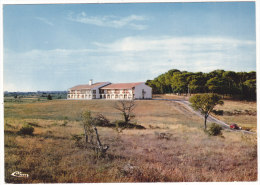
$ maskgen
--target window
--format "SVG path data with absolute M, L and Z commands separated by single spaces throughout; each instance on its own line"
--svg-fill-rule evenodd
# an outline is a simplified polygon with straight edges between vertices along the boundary
M 96 90 L 93 90 L 93 94 L 96 94 Z

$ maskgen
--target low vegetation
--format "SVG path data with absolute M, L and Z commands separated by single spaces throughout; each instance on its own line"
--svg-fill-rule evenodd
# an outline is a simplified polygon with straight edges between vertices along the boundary
M 18 132 L 18 134 L 23 135 L 33 135 L 34 129 L 35 128 L 28 124 L 24 125 Z
M 208 134 L 214 136 L 222 135 L 222 131 L 221 133 L 222 127 L 221 126 L 215 123 L 212 123 L 208 130 L 207 131 Z
M 256 135 L 221 130 L 222 137 L 213 137 L 203 132 L 202 119 L 195 116 L 176 102 L 154 100 L 136 101 L 136 107 L 132 112 L 135 116 L 130 123 L 134 125 L 139 125 L 147 129 L 125 128 L 122 133 L 117 132 L 113 124 L 122 119 L 122 112 L 113 108 L 114 101 L 95 100 L 91 101 L 65 101 L 54 100 L 50 101 L 21 104 L 13 102 L 5 103 L 5 121 L 4 125 L 5 135 L 5 182 L 10 183 L 84 183 L 97 182 L 192 182 L 215 181 L 257 181 L 257 154 Z M 104 148 L 109 147 L 103 156 L 91 147 L 85 147 L 86 139 L 80 114 L 86 110 L 91 111 L 90 117 L 96 121 L 96 127 L 101 144 Z M 33 135 L 17 134 L 26 124 L 34 128 Z M 21 178 L 10 176 L 15 171 L 19 171 L 30 176 L 27 178 Z M 97 134 L 93 132 L 93 143 L 97 146 Z M 227 108 L 223 106 L 224 113 Z M 217 131 L 216 127 L 213 132 Z

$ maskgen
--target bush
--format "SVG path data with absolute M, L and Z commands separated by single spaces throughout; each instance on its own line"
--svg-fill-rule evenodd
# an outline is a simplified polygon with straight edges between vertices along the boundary
M 223 115 L 224 111 L 222 110 L 213 110 L 212 112 L 216 115 Z
M 215 123 L 212 123 L 207 132 L 208 134 L 213 136 L 222 135 L 222 131 L 221 133 L 222 127 L 221 126 Z
M 104 115 L 100 114 L 98 114 L 94 119 L 95 125 L 97 126 L 110 127 L 114 125 L 110 124 L 110 122 Z
M 18 132 L 18 134 L 25 135 L 33 135 L 34 129 L 33 127 L 27 124 L 28 125 L 24 125 Z
M 126 123 L 125 121 L 121 120 L 116 120 L 115 123 L 116 130 L 119 132 L 121 132 L 125 129 L 146 129 L 144 126 L 140 125 L 139 125 L 136 123 Z

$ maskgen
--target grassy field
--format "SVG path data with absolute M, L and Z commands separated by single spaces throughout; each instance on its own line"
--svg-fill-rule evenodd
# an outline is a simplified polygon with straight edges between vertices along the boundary
M 246 129 L 255 132 L 257 131 L 257 103 L 252 101 L 239 101 L 224 99 L 224 105 L 217 105 L 214 110 L 223 110 L 224 114 L 220 116 L 221 115 L 215 115 L 212 113 L 211 115 L 225 122 L 230 125 L 234 123 L 238 124 L 238 125 L 244 129 Z M 155 95 L 154 98 L 161 99 L 174 99 L 185 100 L 189 100 L 189 96 L 179 96 L 171 94 L 172 95 Z
M 9 183 L 40 183 L 57 182 L 61 183 L 80 182 L 174 182 L 227 181 L 257 181 L 257 158 L 256 135 L 224 131 L 222 136 L 208 136 L 203 130 L 203 120 L 192 114 L 178 103 L 154 100 L 136 101 L 135 122 L 144 126 L 145 130 L 130 129 L 124 130 L 122 134 L 117 132 L 112 128 L 98 127 L 101 141 L 110 146 L 106 156 L 99 159 L 94 151 L 84 147 L 83 139 L 76 141 L 72 136 L 83 134 L 83 129 L 79 120 L 80 114 L 85 109 L 91 110 L 93 114 L 102 113 L 112 122 L 121 118 L 120 112 L 113 108 L 114 101 L 96 100 L 84 101 L 53 100 L 49 101 L 20 103 L 14 102 L 6 102 L 4 111 L 5 117 L 5 180 Z M 19 135 L 18 131 L 25 123 L 33 125 L 35 130 L 32 136 Z M 14 170 L 29 174 L 29 178 L 18 178 L 10 175 Z M 160 133 L 169 134 L 168 138 L 159 137 Z M 247 110 L 254 107 L 248 105 Z

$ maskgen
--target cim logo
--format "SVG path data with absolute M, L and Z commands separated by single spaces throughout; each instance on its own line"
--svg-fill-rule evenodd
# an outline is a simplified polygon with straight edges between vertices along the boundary
M 27 177 L 28 179 L 29 175 L 27 174 L 23 174 L 22 172 L 16 171 L 14 172 L 10 175 L 17 177 Z

